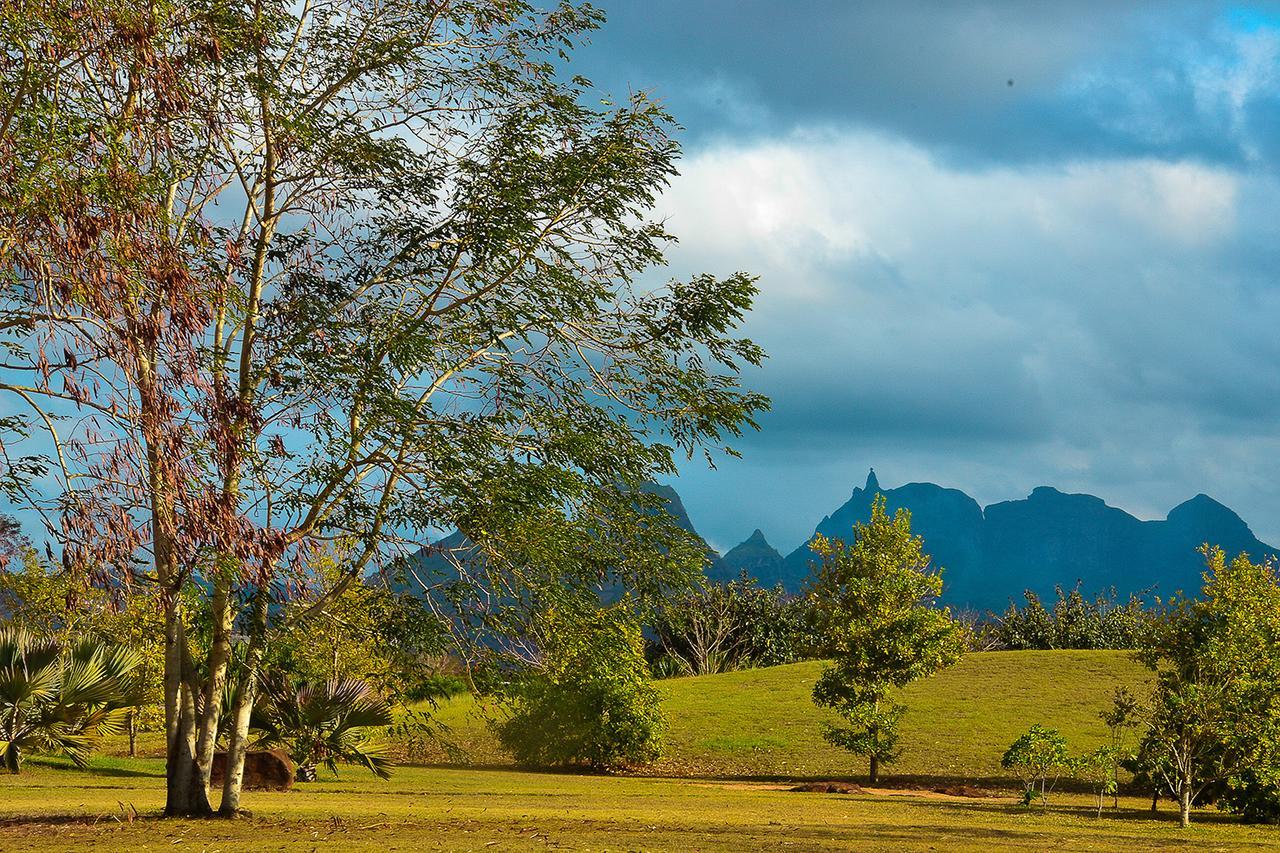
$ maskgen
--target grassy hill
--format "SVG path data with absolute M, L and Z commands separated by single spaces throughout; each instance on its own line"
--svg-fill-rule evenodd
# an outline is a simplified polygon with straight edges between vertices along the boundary
M 955 667 L 905 689 L 903 699 L 909 709 L 902 725 L 903 756 L 889 771 L 890 775 L 943 777 L 968 780 L 1006 778 L 999 766 L 1000 756 L 1015 737 L 1037 722 L 1060 729 L 1076 751 L 1101 745 L 1107 733 L 1097 714 L 1108 707 L 1115 687 L 1142 688 L 1150 675 L 1122 651 L 975 652 Z M 809 693 L 823 665 L 815 661 L 792 665 L 659 682 L 669 723 L 665 756 L 651 772 L 667 775 L 706 775 L 767 777 L 852 776 L 866 772 L 863 761 L 826 745 L 819 733 L 820 721 L 830 718 L 813 706 Z M 468 763 L 508 764 L 484 720 L 495 710 L 466 696 L 443 703 L 437 712 Z M 418 758 L 441 763 L 457 763 L 460 757 L 430 748 Z

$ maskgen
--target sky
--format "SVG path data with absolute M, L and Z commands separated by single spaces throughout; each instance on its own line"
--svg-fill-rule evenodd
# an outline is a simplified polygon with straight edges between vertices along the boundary
M 1280 54 L 1280 4 L 1069 2 L 950 3 L 717 0 L 601 0 L 609 20 L 572 64 L 607 93 L 644 90 L 667 105 L 683 127 L 684 161 L 658 209 L 679 239 L 664 276 L 749 271 L 759 276 L 761 294 L 745 329 L 771 356 L 745 379 L 774 400 L 758 431 L 735 443 L 744 459 L 685 465 L 675 484 L 699 532 L 724 551 L 759 527 L 781 552 L 792 550 L 875 469 L 885 488 L 920 480 L 963 489 L 983 504 L 1024 497 L 1038 484 L 1091 493 L 1142 518 L 1162 518 L 1174 505 L 1203 491 L 1235 509 L 1264 541 L 1280 545 Z

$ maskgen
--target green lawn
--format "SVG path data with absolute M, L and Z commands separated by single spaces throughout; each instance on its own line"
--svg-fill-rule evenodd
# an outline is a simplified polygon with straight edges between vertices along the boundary
M 164 821 L 153 817 L 163 802 L 161 764 L 155 760 L 104 759 L 90 773 L 37 765 L 17 777 L 0 777 L 0 850 L 198 850 L 203 851 L 292 850 L 519 850 L 557 848 L 581 850 L 955 850 L 1231 850 L 1268 848 L 1276 838 L 1273 830 L 1225 823 L 1216 813 L 1197 814 L 1200 824 L 1180 831 L 1170 805 L 1153 821 L 1140 800 L 1124 800 L 1122 811 L 1097 820 L 1082 795 L 1063 796 L 1046 816 L 1015 805 L 1013 798 L 969 799 L 883 792 L 852 796 L 794 793 L 779 785 L 691 779 L 585 776 L 455 768 L 401 768 L 388 783 L 353 771 L 338 781 L 330 777 L 288 793 L 249 793 L 246 799 L 255 816 L 239 821 Z
M 1238 825 L 1214 811 L 1199 812 L 1190 831 L 1180 830 L 1169 802 L 1153 820 L 1145 798 L 1123 798 L 1120 809 L 1097 819 L 1085 794 L 1061 794 L 1047 814 L 1021 808 L 1008 790 L 986 798 L 951 797 L 911 788 L 844 795 L 797 793 L 777 777 L 848 776 L 862 771 L 861 765 L 824 745 L 817 733 L 818 716 L 807 697 L 820 665 L 805 664 L 662 683 L 671 725 L 667 757 L 649 775 L 613 776 L 531 773 L 499 768 L 403 766 L 385 783 L 355 769 L 282 793 L 246 793 L 252 817 L 235 821 L 169 821 L 156 818 L 163 802 L 162 760 L 99 756 L 85 772 L 57 760 L 35 760 L 18 776 L 0 776 L 0 850 L 63 850 L 453 850 L 843 850 L 1230 850 L 1271 848 L 1279 840 L 1274 829 Z M 1078 748 L 1090 747 L 1104 735 L 1096 716 L 1117 684 L 1141 685 L 1145 673 L 1122 654 L 1094 652 L 972 654 L 958 667 L 906 691 L 911 710 L 903 726 L 907 751 L 893 771 L 897 782 L 997 778 L 999 756 L 1014 736 L 1036 721 L 1060 727 Z M 475 762 L 504 762 L 473 703 L 459 699 L 439 709 Z
M 1109 651 L 979 652 L 966 657 L 958 666 L 907 688 L 903 700 L 910 708 L 902 724 L 903 757 L 888 769 L 891 775 L 969 780 L 1005 778 L 998 761 L 1008 745 L 1034 722 L 1059 728 L 1077 751 L 1100 746 L 1107 732 L 1097 714 L 1109 706 L 1116 686 L 1143 687 L 1149 674 L 1126 653 Z M 695 775 L 773 777 L 848 776 L 866 772 L 862 762 L 825 744 L 819 733 L 820 721 L 830 718 L 814 707 L 809 695 L 822 664 L 810 663 L 659 682 L 669 723 L 665 758 L 650 771 L 662 775 Z M 483 719 L 491 710 L 464 696 L 441 705 L 437 712 L 472 763 L 483 765 L 508 764 Z M 457 761 L 441 750 L 421 756 L 441 764 Z

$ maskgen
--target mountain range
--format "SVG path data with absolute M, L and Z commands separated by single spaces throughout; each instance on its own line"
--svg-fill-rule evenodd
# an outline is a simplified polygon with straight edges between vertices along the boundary
M 1051 599 L 1055 586 L 1079 586 L 1087 595 L 1114 589 L 1118 595 L 1153 594 L 1165 598 L 1177 591 L 1199 593 L 1204 558 L 1196 551 L 1203 542 L 1219 545 L 1231 555 L 1246 551 L 1253 559 L 1280 558 L 1279 550 L 1258 540 L 1237 513 L 1202 493 L 1174 507 L 1163 520 L 1144 521 L 1091 495 L 1065 493 L 1048 486 L 1037 487 L 1025 498 L 982 506 L 963 491 L 923 482 L 883 490 L 873 470 L 862 487 L 854 488 L 849 499 L 817 524 L 814 533 L 849 541 L 856 523 L 869 521 L 874 496 L 884 494 L 890 515 L 903 507 L 911 513 L 913 532 L 922 536 L 935 567 L 943 568 L 944 602 L 961 609 L 1001 611 L 1026 590 Z M 766 586 L 780 585 L 790 592 L 799 592 L 810 572 L 809 539 L 783 556 L 758 529 L 722 556 L 708 546 L 707 578 L 721 582 L 747 574 Z M 466 554 L 470 543 L 458 532 L 415 554 L 414 561 L 425 570 L 448 571 L 444 550 Z M 669 485 L 649 485 L 645 490 L 664 499 L 667 510 L 681 527 L 698 535 L 678 493 Z
M 922 536 L 935 565 L 944 569 L 944 601 L 957 607 L 1000 611 L 1028 589 L 1042 596 L 1052 596 L 1056 584 L 1069 588 L 1079 583 L 1087 594 L 1114 588 L 1119 595 L 1150 593 L 1165 597 L 1176 591 L 1199 592 L 1203 559 L 1196 549 L 1204 542 L 1220 545 L 1230 554 L 1246 552 L 1255 559 L 1279 556 L 1277 549 L 1258 540 L 1237 513 L 1202 493 L 1172 509 L 1164 520 L 1143 521 L 1088 494 L 1068 494 L 1047 486 L 1036 487 L 1026 499 L 995 503 L 984 508 L 964 492 L 930 483 L 910 483 L 896 488 L 882 489 L 873 470 L 863 487 L 853 489 L 850 499 L 816 525 L 815 533 L 849 540 L 855 523 L 868 521 L 875 494 L 884 493 L 890 514 L 903 507 L 911 512 L 913 531 Z M 745 572 L 765 585 L 780 584 L 789 591 L 798 591 L 809 573 L 810 553 L 807 541 L 783 557 L 757 528 L 749 538 L 712 563 L 707 575 L 718 580 Z

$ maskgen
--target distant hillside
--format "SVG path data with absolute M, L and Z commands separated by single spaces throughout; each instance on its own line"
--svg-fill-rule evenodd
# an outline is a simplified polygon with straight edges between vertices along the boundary
M 908 708 L 901 725 L 903 755 L 887 770 L 890 776 L 919 775 L 1014 785 L 1016 780 L 998 765 L 1005 748 L 1034 720 L 1062 731 L 1074 750 L 1084 751 L 1103 744 L 1107 733 L 1097 714 L 1110 707 L 1114 689 L 1123 685 L 1140 694 L 1150 679 L 1150 673 L 1123 651 L 1062 651 L 972 652 L 954 667 L 910 685 L 901 695 Z M 820 724 L 834 717 L 814 705 L 810 691 L 824 664 L 812 661 L 790 665 L 658 681 L 668 725 L 664 757 L 649 772 L 674 776 L 703 775 L 836 778 L 866 773 L 866 762 L 823 741 Z M 499 747 L 481 707 L 469 694 L 444 701 L 434 712 L 471 764 L 503 764 L 511 762 Z M 414 758 L 428 763 L 458 761 L 441 749 Z
M 1196 549 L 1203 542 L 1218 544 L 1232 554 L 1243 551 L 1258 559 L 1278 554 L 1276 549 L 1258 540 L 1236 513 L 1202 493 L 1173 509 L 1163 521 L 1142 521 L 1092 495 L 1067 494 L 1047 486 L 1038 487 L 1025 499 L 995 503 L 983 509 L 966 493 L 928 483 L 911 483 L 894 489 L 881 489 L 873 470 L 863 488 L 855 488 L 849 500 L 817 525 L 815 532 L 848 539 L 855 522 L 868 520 L 874 495 L 883 492 L 890 513 L 903 506 L 912 513 L 913 530 L 924 537 L 927 550 L 945 571 L 945 601 L 957 606 L 1001 610 L 1025 588 L 1049 596 L 1057 583 L 1069 588 L 1079 581 L 1089 593 L 1114 586 L 1121 595 L 1151 589 L 1164 598 L 1176 591 L 1198 592 L 1203 562 Z M 798 590 L 809 571 L 810 554 L 807 542 L 786 556 L 777 575 L 761 576 L 762 583 L 782 582 L 790 590 Z

